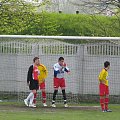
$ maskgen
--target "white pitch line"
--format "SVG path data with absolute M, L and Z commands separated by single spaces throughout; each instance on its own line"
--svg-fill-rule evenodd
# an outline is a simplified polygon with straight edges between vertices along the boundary
M 72 108 L 72 107 L 76 108 L 74 107 L 79 108 L 91 108 L 89 107 L 94 108 L 100 108 L 100 106 L 68 106 Z

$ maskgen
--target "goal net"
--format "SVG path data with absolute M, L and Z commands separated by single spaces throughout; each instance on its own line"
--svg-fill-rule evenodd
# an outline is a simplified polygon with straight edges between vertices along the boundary
M 99 73 L 103 67 L 103 64 L 106 60 L 111 62 L 111 67 L 109 73 L 109 78 L 110 92 L 111 102 L 117 103 L 120 102 L 120 37 L 87 37 L 65 36 L 39 36 L 17 35 L 0 35 L 0 100 L 7 101 L 11 100 L 16 101 L 22 101 L 28 94 L 30 92 L 26 82 L 27 82 L 27 72 L 29 67 L 32 63 L 32 61 L 35 56 L 39 56 L 41 63 L 47 67 L 48 71 L 48 77 L 46 78 L 46 82 L 47 102 L 51 102 L 53 90 L 53 65 L 57 62 L 59 57 L 63 56 L 67 64 L 71 71 L 70 75 L 65 74 L 66 84 L 66 88 L 67 98 L 69 103 L 90 102 L 95 102 L 99 101 L 98 81 L 98 77 Z M 59 102 L 63 102 L 60 88 L 58 93 L 56 101 Z M 41 102 L 41 92 L 42 91 L 38 90 L 38 96 L 37 100 Z

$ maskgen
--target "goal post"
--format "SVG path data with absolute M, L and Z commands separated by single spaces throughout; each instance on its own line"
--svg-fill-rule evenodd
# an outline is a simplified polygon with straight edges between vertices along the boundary
M 35 56 L 39 56 L 41 63 L 45 65 L 48 70 L 48 77 L 46 78 L 46 82 L 47 102 L 51 101 L 52 97 L 53 89 L 53 65 L 57 62 L 59 57 L 63 56 L 71 72 L 70 75 L 65 74 L 66 84 L 66 88 L 67 98 L 69 103 L 92 102 L 98 101 L 99 98 L 98 93 L 98 77 L 99 73 L 103 67 L 103 63 L 107 60 L 111 62 L 111 67 L 109 73 L 109 78 L 110 92 L 111 102 L 119 103 L 120 99 L 120 82 L 119 78 L 120 68 L 120 37 L 95 37 L 73 36 L 43 36 L 21 35 L 0 35 L 0 95 L 0 99 L 5 100 L 10 100 L 21 101 L 25 98 L 29 91 L 29 89 L 26 83 L 27 76 L 27 72 L 29 67 L 32 63 L 32 61 Z M 61 94 L 61 90 L 60 89 L 57 98 L 57 102 L 63 102 Z M 38 89 L 38 100 L 42 99 L 41 98 L 41 93 Z

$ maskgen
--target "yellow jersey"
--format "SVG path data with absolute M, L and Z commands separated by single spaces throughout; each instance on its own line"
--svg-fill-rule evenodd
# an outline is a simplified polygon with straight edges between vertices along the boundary
M 104 68 L 104 70 L 103 68 L 99 75 L 99 81 L 106 85 L 107 87 L 108 85 L 108 80 L 107 79 L 108 75 L 108 71 Z
M 42 64 L 41 63 L 38 67 L 38 69 L 40 72 L 39 76 L 38 74 L 38 79 L 39 83 L 41 83 L 45 82 L 45 79 L 48 75 L 48 71 L 46 67 L 47 66 L 45 66 Z

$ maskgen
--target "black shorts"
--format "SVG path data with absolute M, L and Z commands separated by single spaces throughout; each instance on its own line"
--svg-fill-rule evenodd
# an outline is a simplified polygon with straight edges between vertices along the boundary
M 37 80 L 34 80 L 30 81 L 29 89 L 32 90 L 38 90 L 39 89 L 39 85 Z

